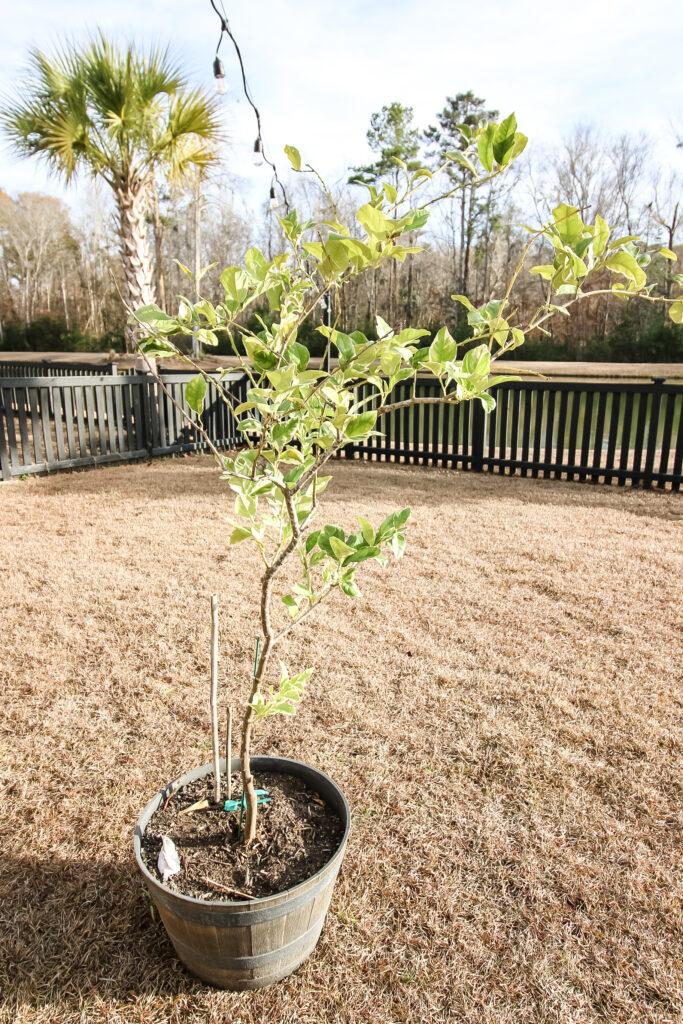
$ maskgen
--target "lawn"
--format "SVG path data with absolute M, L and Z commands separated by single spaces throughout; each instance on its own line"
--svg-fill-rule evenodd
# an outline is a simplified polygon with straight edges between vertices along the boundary
M 2 687 L 0 789 L 0 981 L 3 1022 L 306 1024 L 436 1024 L 580 1024 L 683 1021 L 682 800 L 681 580 L 683 500 L 680 495 L 389 465 L 339 463 L 326 496 L 323 519 L 352 529 L 356 511 L 376 522 L 395 507 L 413 506 L 407 553 L 403 561 L 359 572 L 361 598 L 336 597 L 289 639 L 282 656 L 293 667 L 317 666 L 300 713 L 293 721 L 271 720 L 260 729 L 255 752 L 296 756 L 329 772 L 347 793 L 354 815 L 348 851 L 319 946 L 311 959 L 290 979 L 262 992 L 232 994 L 209 989 L 182 970 L 159 922 L 152 917 L 132 854 L 132 829 L 150 795 L 178 773 L 208 760 L 209 595 L 220 595 L 222 703 L 240 704 L 254 658 L 257 560 L 247 546 L 228 547 L 230 503 L 210 459 L 196 456 L 0 485 L 0 683 Z

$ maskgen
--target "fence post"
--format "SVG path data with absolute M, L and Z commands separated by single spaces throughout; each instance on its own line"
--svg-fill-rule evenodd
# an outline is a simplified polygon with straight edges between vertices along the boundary
M 657 437 L 662 395 L 662 390 L 666 377 L 653 377 L 652 399 L 650 411 L 650 420 L 647 441 L 645 463 L 642 478 L 643 487 L 648 489 L 652 486 L 653 478 L 653 469 L 656 450 Z
M 483 472 L 484 445 L 485 425 L 485 416 L 483 408 L 480 401 L 474 398 L 472 406 L 472 420 L 471 443 L 470 468 L 476 472 Z

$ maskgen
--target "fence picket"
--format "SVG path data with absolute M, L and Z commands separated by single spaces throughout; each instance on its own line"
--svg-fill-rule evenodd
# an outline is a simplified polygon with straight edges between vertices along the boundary
M 86 416 L 86 420 L 90 450 L 90 455 L 94 458 L 98 455 L 97 444 L 94 403 L 93 398 L 93 389 L 88 385 L 84 385 L 82 389 L 85 402 Z
M 523 396 L 524 404 L 524 408 L 522 432 L 522 443 L 521 458 L 523 465 L 521 469 L 521 475 L 526 478 L 530 471 L 528 464 L 529 460 L 531 425 L 531 418 L 532 396 L 533 392 L 529 391 L 525 391 Z
M 93 388 L 95 402 L 97 413 L 97 430 L 99 437 L 99 446 L 101 454 L 108 454 L 108 448 L 106 432 L 106 418 L 103 386 L 97 386 Z
M 601 474 L 601 464 L 603 448 L 605 415 L 606 409 L 607 395 L 607 391 L 600 391 L 598 399 L 598 405 L 595 434 L 593 448 L 594 453 L 593 462 L 593 471 L 591 475 L 592 482 L 597 483 Z
M 41 387 L 37 396 L 42 427 L 42 432 L 43 446 L 45 454 L 45 462 L 49 465 L 55 462 L 52 442 L 51 422 L 54 417 L 54 413 L 52 419 L 50 413 L 50 393 L 48 388 Z
M 543 421 L 544 392 L 535 388 L 528 394 L 533 395 L 534 409 L 534 427 L 533 450 L 532 460 L 533 464 L 531 474 L 533 478 L 538 478 L 539 471 L 538 464 L 541 458 L 542 425 Z
M 548 401 L 546 411 L 546 421 L 545 446 L 543 460 L 543 477 L 549 477 L 551 473 L 554 429 L 555 399 L 556 395 L 555 391 L 548 392 Z
M 630 443 L 634 397 L 634 393 L 629 390 L 625 399 L 620 458 L 619 465 L 618 486 L 624 486 L 627 478 L 629 468 L 630 448 Z
M 44 462 L 41 441 L 41 431 L 39 417 L 39 405 L 37 388 L 32 387 L 28 389 L 28 400 L 30 413 L 31 427 L 31 437 L 33 444 L 33 448 L 34 456 L 32 460 L 33 464 L 38 465 Z
M 57 462 L 64 462 L 67 458 L 65 445 L 64 428 L 65 427 L 63 410 L 62 395 L 62 389 L 58 388 L 53 388 L 53 405 L 55 436 L 57 451 Z
M 677 397 L 672 394 L 668 394 L 664 397 L 666 405 L 662 430 L 661 451 L 659 466 L 659 473 L 660 477 L 669 472 L 669 466 L 673 429 L 675 407 L 677 402 Z M 660 479 L 658 482 L 661 484 L 665 481 Z
M 557 436 L 556 443 L 555 468 L 554 475 L 555 479 L 561 478 L 563 474 L 564 465 L 565 437 L 569 391 L 561 391 L 560 400 Z
M 591 432 L 593 413 L 594 395 L 594 391 L 588 391 L 586 394 L 583 416 L 580 468 L 578 475 L 579 481 L 585 481 L 587 476 L 586 469 L 588 467 L 591 438 Z
M 642 393 L 638 397 L 638 412 L 634 445 L 633 468 L 633 474 L 632 481 L 635 485 L 641 480 L 641 465 L 642 461 L 647 409 L 650 397 L 646 394 Z

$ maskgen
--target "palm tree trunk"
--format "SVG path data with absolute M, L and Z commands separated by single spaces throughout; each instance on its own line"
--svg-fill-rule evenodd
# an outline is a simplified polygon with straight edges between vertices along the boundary
M 163 249 L 162 245 L 163 229 L 161 221 L 159 199 L 159 194 L 156 182 L 152 183 L 152 191 L 154 222 L 155 254 L 155 279 L 158 302 L 162 310 L 166 310 L 165 291 L 165 281 L 163 271 Z
M 123 270 L 124 298 L 129 307 L 133 309 L 154 303 L 156 298 L 153 283 L 152 270 L 145 219 L 146 193 L 144 186 L 133 187 L 129 182 L 122 182 L 114 189 L 120 220 L 120 239 Z M 127 324 L 125 330 L 127 351 L 135 350 L 135 329 Z

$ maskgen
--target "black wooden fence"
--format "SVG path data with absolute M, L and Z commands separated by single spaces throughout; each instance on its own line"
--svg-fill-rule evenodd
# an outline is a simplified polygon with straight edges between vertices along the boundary
M 207 447 L 198 430 L 190 425 L 172 399 L 189 413 L 184 401 L 185 388 L 193 374 L 161 374 L 166 393 L 152 376 L 138 374 L 116 375 L 91 375 L 86 376 L 22 378 L 3 378 L 0 382 L 0 479 L 50 471 L 202 450 Z M 241 438 L 229 409 L 222 399 L 210 396 L 211 401 L 201 416 L 202 424 L 218 447 L 235 447 Z M 227 376 L 224 383 L 238 402 L 245 400 L 246 387 L 244 375 L 238 373 Z
M 117 374 L 117 362 L 112 362 L 98 365 L 90 363 L 58 363 L 48 360 L 32 362 L 5 362 L 0 360 L 0 378 L 37 377 L 56 376 L 61 377 L 109 374 Z
M 655 379 L 650 383 L 513 381 L 492 390 L 498 402 L 493 414 L 485 415 L 479 401 L 449 406 L 428 403 L 441 395 L 437 384 L 421 383 L 416 394 L 424 403 L 383 415 L 378 425 L 382 435 L 343 450 L 344 457 L 432 465 L 526 476 L 610 483 L 679 488 L 683 482 L 683 386 L 666 385 L 662 379 Z M 392 396 L 392 403 L 408 399 L 411 393 L 409 385 L 399 386 Z
M 539 477 L 680 489 L 683 479 L 683 388 L 656 379 L 651 383 L 513 381 L 494 389 L 498 407 L 487 417 L 478 402 L 444 406 L 428 401 L 439 397 L 438 385 L 419 381 L 417 395 L 422 403 L 384 415 L 377 424 L 383 434 L 344 449 L 341 456 Z M 192 375 L 176 372 L 160 375 L 167 395 L 153 377 L 137 374 L 0 379 L 0 479 L 60 469 L 131 460 L 206 449 L 206 444 L 169 397 L 184 408 L 184 390 Z M 202 416 L 202 423 L 217 447 L 234 447 L 243 439 L 225 402 L 214 397 Z M 234 372 L 223 382 L 238 402 L 246 400 L 246 377 Z M 391 398 L 397 403 L 411 396 L 409 387 L 400 384 Z

